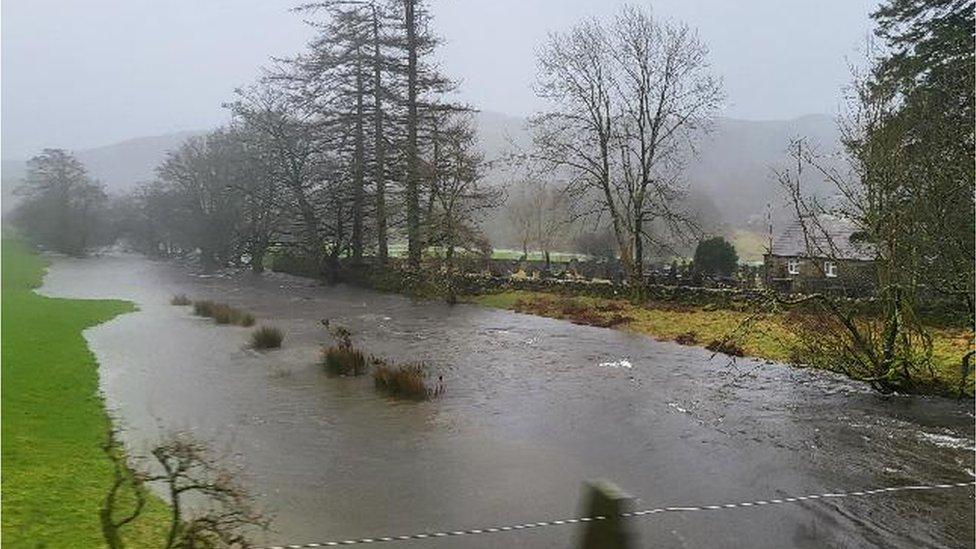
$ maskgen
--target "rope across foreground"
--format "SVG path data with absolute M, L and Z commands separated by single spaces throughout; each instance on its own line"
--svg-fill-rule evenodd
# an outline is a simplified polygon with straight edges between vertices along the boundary
M 681 512 L 712 511 L 794 503 L 805 501 L 857 497 L 908 491 L 931 491 L 976 486 L 976 481 L 921 485 L 910 485 L 842 492 L 822 493 L 772 499 L 710 505 L 661 507 L 622 513 L 618 516 L 624 518 L 635 518 L 662 513 Z M 605 520 L 605 516 L 572 518 L 461 530 L 454 530 L 342 540 L 266 546 L 259 549 L 303 549 L 344 546 L 388 542 L 489 534 L 517 531 L 545 527 L 584 523 Z

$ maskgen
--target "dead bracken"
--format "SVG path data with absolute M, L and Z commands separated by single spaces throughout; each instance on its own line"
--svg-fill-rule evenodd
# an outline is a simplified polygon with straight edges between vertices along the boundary
M 570 297 L 560 297 L 539 296 L 529 299 L 519 299 L 515 306 L 515 311 L 552 317 L 568 320 L 576 324 L 608 328 L 631 322 L 633 319 L 619 313 L 625 308 L 622 304 L 610 302 L 595 304 L 587 304 L 581 300 Z
M 338 376 L 359 376 L 366 373 L 367 363 L 365 355 L 360 351 L 351 346 L 340 345 L 335 345 L 323 350 L 322 364 L 328 374 Z
M 374 384 L 376 389 L 394 398 L 423 401 L 442 395 L 444 389 L 442 378 L 438 377 L 438 383 L 432 387 L 427 384 L 427 366 L 423 363 L 417 362 L 398 365 L 388 365 L 384 363 L 377 364 L 373 372 Z
M 193 302 L 193 313 L 198 316 L 213 318 L 217 324 L 225 325 L 230 324 L 248 327 L 255 325 L 255 318 L 252 314 L 233 307 L 224 303 L 219 303 L 209 300 L 198 300 Z

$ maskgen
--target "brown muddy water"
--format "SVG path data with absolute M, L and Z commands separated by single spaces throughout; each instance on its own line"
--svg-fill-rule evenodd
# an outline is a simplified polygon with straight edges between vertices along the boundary
M 638 507 L 714 504 L 806 494 L 933 482 L 966 481 L 973 479 L 974 420 L 971 401 L 905 396 L 881 397 L 862 386 L 831 375 L 741 359 L 733 366 L 707 352 L 621 332 L 467 305 L 449 306 L 277 274 L 199 276 L 182 267 L 135 256 L 115 255 L 84 259 L 55 259 L 40 291 L 49 296 L 132 299 L 141 308 L 84 333 L 100 364 L 101 383 L 109 407 L 124 426 L 127 444 L 138 453 L 169 430 L 189 431 L 224 454 L 276 519 L 266 543 L 298 543 L 521 523 L 578 516 L 582 480 L 609 478 L 639 499 Z M 645 547 L 972 547 L 974 536 L 974 490 L 962 488 L 708 512 L 653 515 L 631 521 Z M 321 346 L 331 341 L 320 321 L 326 317 L 351 328 L 356 345 L 392 360 L 426 360 L 444 380 L 448 392 L 434 402 L 396 402 L 374 392 L 370 378 L 329 378 L 317 363 Z M 228 302 L 285 331 L 284 347 L 262 354 L 246 348 L 250 328 L 217 326 L 167 302 L 176 293 Z M 578 533 L 573 525 L 479 536 L 394 542 L 397 547 L 572 547 Z

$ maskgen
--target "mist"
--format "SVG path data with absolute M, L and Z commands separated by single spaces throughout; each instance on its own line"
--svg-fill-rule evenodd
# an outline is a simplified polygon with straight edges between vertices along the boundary
M 313 34 L 301 16 L 288 10 L 297 3 L 248 0 L 198 2 L 178 0 L 161 4 L 144 0 L 70 3 L 49 0 L 5 2 L 2 14 L 2 154 L 4 159 L 26 159 L 45 147 L 85 149 L 132 138 L 216 127 L 229 117 L 222 105 L 236 88 L 254 80 L 273 57 L 294 55 Z M 649 3 L 656 16 L 688 22 L 709 46 L 715 72 L 723 77 L 728 96 L 721 116 L 754 120 L 790 119 L 808 114 L 833 114 L 837 109 L 842 88 L 849 79 L 848 61 L 857 59 L 871 27 L 868 16 L 877 3 L 867 0 L 788 3 L 772 0 L 735 3 L 712 0 L 689 2 L 667 0 Z M 440 0 L 432 3 L 434 31 L 445 40 L 437 55 L 444 71 L 461 81 L 455 99 L 481 109 L 523 117 L 540 107 L 533 91 L 536 50 L 549 31 L 562 31 L 581 18 L 610 15 L 624 2 L 567 0 L 468 2 Z

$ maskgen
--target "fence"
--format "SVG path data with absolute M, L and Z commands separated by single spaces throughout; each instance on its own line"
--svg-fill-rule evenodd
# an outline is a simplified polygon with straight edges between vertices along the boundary
M 884 495 L 900 492 L 945 490 L 976 486 L 976 481 L 933 484 L 908 485 L 840 492 L 832 492 L 739 502 L 704 505 L 660 507 L 633 511 L 634 499 L 608 481 L 597 481 L 586 484 L 584 496 L 585 516 L 545 521 L 468 529 L 447 530 L 400 535 L 388 535 L 364 538 L 267 546 L 259 549 L 307 549 L 393 542 L 495 534 L 547 527 L 578 525 L 582 528 L 579 536 L 581 549 L 630 549 L 638 546 L 636 534 L 631 531 L 629 520 L 664 513 L 687 512 L 708 512 L 788 504 L 810 501 Z

